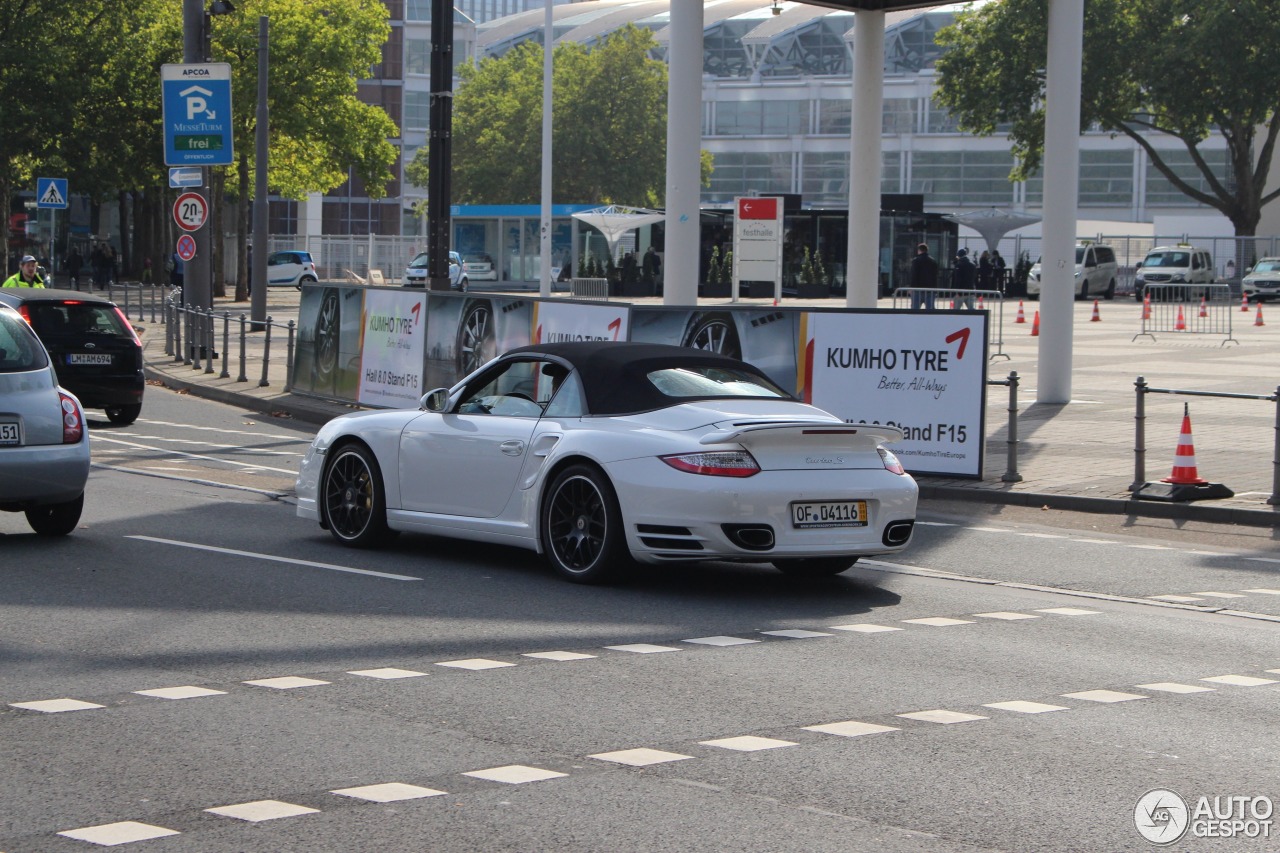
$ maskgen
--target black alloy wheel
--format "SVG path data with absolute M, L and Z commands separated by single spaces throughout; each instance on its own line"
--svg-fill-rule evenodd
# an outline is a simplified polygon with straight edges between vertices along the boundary
M 691 326 L 684 339 L 683 346 L 713 352 L 734 358 L 741 358 L 741 345 L 732 317 L 724 313 L 709 313 L 701 317 Z
M 469 374 L 484 364 L 496 354 L 495 331 L 493 327 L 494 317 L 490 303 L 486 301 L 468 302 L 463 311 L 462 319 L 459 325 L 456 343 L 456 365 L 460 377 Z
M 322 478 L 320 499 L 323 520 L 335 539 L 344 545 L 357 548 L 372 548 L 384 543 L 390 533 L 386 520 L 385 493 L 379 469 L 371 451 L 359 444 L 346 444 L 335 450 Z
M 341 317 L 341 310 L 338 292 L 332 289 L 326 291 L 316 319 L 314 341 L 314 369 L 317 386 L 326 386 L 330 383 L 337 368 Z
M 598 584 L 617 578 L 629 567 L 630 557 L 626 549 L 621 513 L 612 486 L 601 472 L 589 465 L 575 465 L 565 469 L 554 478 L 543 502 L 540 524 L 544 553 L 551 567 L 563 577 L 575 583 Z
M 824 558 L 808 558 L 780 559 L 772 561 L 776 569 L 789 576 L 800 578 L 817 578 L 837 575 L 851 568 L 857 561 L 857 557 L 828 557 Z

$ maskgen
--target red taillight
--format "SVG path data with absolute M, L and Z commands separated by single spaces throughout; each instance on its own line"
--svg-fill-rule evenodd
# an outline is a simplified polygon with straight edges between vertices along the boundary
M 886 470 L 899 475 L 905 475 L 905 470 L 901 463 L 892 452 L 882 447 L 877 447 L 877 451 Z
M 31 320 L 29 307 L 26 304 L 18 305 L 18 312 L 27 323 L 31 326 Z
M 113 309 L 125 327 L 130 333 L 135 343 L 141 348 L 141 342 L 134 328 L 126 315 L 121 310 L 118 306 Z
M 75 399 L 63 392 L 59 392 L 60 402 L 62 410 L 63 436 L 63 444 L 75 444 L 80 442 L 84 435 L 84 421 L 82 412 Z
M 759 465 L 749 453 L 744 451 L 719 451 L 684 454 L 658 457 L 665 463 L 678 470 L 701 475 L 744 478 L 752 476 L 760 471 Z

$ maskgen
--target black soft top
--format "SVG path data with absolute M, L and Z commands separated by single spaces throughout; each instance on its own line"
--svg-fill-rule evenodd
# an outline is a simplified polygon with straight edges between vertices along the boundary
M 740 360 L 708 351 L 663 344 L 599 341 L 542 344 L 512 349 L 506 357 L 531 356 L 547 356 L 562 360 L 574 368 L 580 376 L 589 412 L 594 415 L 617 415 L 656 410 L 673 404 L 676 400 L 664 394 L 647 378 L 647 374 L 658 369 L 677 367 L 705 367 L 738 370 L 757 376 L 770 386 L 775 384 L 760 370 Z

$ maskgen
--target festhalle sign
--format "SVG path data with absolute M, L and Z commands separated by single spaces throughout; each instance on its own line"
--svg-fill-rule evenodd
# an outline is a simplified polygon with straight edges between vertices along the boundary
M 732 284 L 732 300 L 738 300 L 740 281 L 773 281 L 775 298 L 780 298 L 782 278 L 784 208 L 783 199 L 776 197 L 740 197 L 735 199 L 736 212 L 733 235 Z
M 894 425 L 904 431 L 904 440 L 890 447 L 909 472 L 980 478 L 983 462 L 987 350 L 987 313 L 963 311 L 868 311 L 849 313 L 808 312 L 802 316 L 801 341 L 804 347 L 798 382 L 804 399 L 851 422 Z

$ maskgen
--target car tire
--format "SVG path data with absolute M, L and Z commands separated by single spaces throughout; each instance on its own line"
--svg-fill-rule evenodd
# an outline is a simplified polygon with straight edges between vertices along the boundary
M 709 351 L 738 359 L 742 358 L 741 343 L 731 314 L 724 312 L 710 312 L 699 316 L 695 314 L 682 342 L 683 347 Z
M 812 578 L 827 577 L 837 575 L 847 570 L 856 564 L 858 557 L 826 557 L 824 558 L 807 558 L 781 559 L 772 561 L 775 568 L 788 576 L 800 578 Z
M 26 510 L 25 515 L 30 526 L 38 535 L 51 537 L 67 535 L 74 531 L 82 514 L 84 495 L 82 493 L 72 500 L 62 503 L 39 506 Z
M 1103 298 L 1108 301 L 1114 300 L 1116 288 L 1116 282 L 1113 278 L 1109 283 L 1107 288 L 1103 295 Z
M 359 443 L 348 443 L 330 451 L 331 458 L 325 467 L 321 481 L 319 495 L 323 524 L 338 542 L 349 548 L 374 548 L 384 543 L 391 536 L 386 519 L 386 495 L 379 467 L 372 451 Z
M 317 284 L 317 279 L 311 276 L 303 276 L 295 287 L 300 292 L 305 284 Z
M 630 556 L 627 550 L 622 516 L 614 490 L 605 475 L 593 466 L 580 464 L 567 467 L 556 475 L 545 492 L 540 511 L 539 530 L 544 555 L 551 568 L 562 577 L 574 583 L 597 584 L 620 578 L 630 566 Z
M 112 406 L 105 407 L 104 411 L 110 423 L 120 426 L 127 426 L 133 424 L 140 414 L 142 408 L 141 404 L 126 404 L 128 405 Z
M 459 324 L 455 348 L 455 360 L 459 378 L 468 375 L 494 357 L 496 353 L 494 314 L 490 302 L 482 300 L 467 301 L 464 306 Z
M 1089 297 L 1089 287 L 1088 278 L 1082 277 L 1079 295 L 1075 298 L 1080 301 L 1087 301 Z
M 469 279 L 465 276 L 460 279 L 459 288 L 460 292 L 466 293 L 469 289 Z

